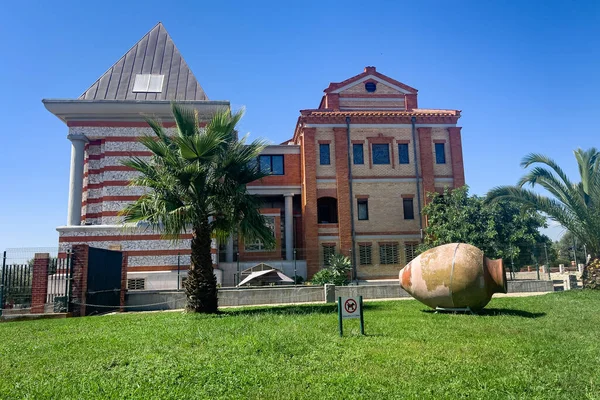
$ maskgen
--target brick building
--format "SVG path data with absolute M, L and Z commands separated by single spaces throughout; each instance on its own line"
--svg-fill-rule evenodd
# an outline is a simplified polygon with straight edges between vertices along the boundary
M 234 285 L 240 271 L 263 262 L 292 275 L 311 276 L 324 265 L 329 254 L 342 253 L 352 257 L 358 279 L 391 278 L 412 257 L 425 221 L 419 216 L 426 192 L 464 185 L 460 126 L 456 126 L 461 111 L 418 108 L 417 90 L 382 74 L 373 67 L 366 67 L 363 72 L 342 82 L 329 84 L 317 109 L 302 110 L 291 139 L 279 145 L 268 146 L 257 161 L 272 174 L 248 186 L 248 190 L 263 200 L 262 212 L 272 225 L 277 244 L 274 249 L 264 249 L 261 243 L 245 243 L 234 235 L 225 243 L 214 243 L 214 262 L 218 279 L 224 285 Z M 43 99 L 47 109 L 66 123 L 72 147 L 67 226 L 57 227 L 62 251 L 77 243 L 86 243 L 93 247 L 125 250 L 129 257 L 128 274 L 132 287 L 151 289 L 172 288 L 184 277 L 189 258 L 189 236 L 174 244 L 146 227 L 123 228 L 118 216 L 118 211 L 144 193 L 145 188 L 128 186 L 134 172 L 123 166 L 120 160 L 131 155 L 145 157 L 150 155 L 137 140 L 140 135 L 151 132 L 142 115 L 154 115 L 160 118 L 166 128 L 175 129 L 170 113 L 170 101 L 178 101 L 197 109 L 204 124 L 217 109 L 229 109 L 229 101 L 210 101 L 160 22 L 137 43 L 77 99 Z

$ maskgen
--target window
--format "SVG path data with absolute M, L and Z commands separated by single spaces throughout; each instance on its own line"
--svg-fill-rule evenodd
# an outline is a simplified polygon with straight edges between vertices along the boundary
M 330 145 L 328 144 L 321 144 L 319 145 L 320 155 L 320 164 L 323 165 L 330 165 Z
M 371 93 L 376 91 L 376 83 L 374 82 L 369 82 L 365 83 L 365 89 L 366 91 Z
M 144 74 L 137 74 L 134 83 L 133 92 L 154 93 L 158 93 L 162 92 L 163 81 L 164 79 L 164 75 Z
M 353 163 L 356 164 L 364 164 L 364 157 L 363 144 L 353 144 Z
M 144 290 L 145 288 L 145 279 L 143 278 L 137 278 L 135 279 L 128 279 L 127 282 L 127 286 L 128 290 Z
M 330 197 L 323 197 L 318 199 L 317 200 L 317 216 L 319 224 L 338 223 L 337 199 Z
M 245 251 L 251 252 L 254 251 L 269 251 L 273 249 L 265 245 L 262 241 L 257 239 L 258 240 L 245 242 L 244 245 Z M 275 217 L 265 217 L 268 227 L 271 231 L 274 237 L 275 235 Z
M 330 259 L 335 253 L 335 245 L 323 245 L 323 257 L 325 267 L 330 265 Z
M 403 198 L 403 205 L 404 219 L 409 220 L 410 220 L 414 219 L 414 215 L 413 200 L 412 198 Z
M 435 148 L 436 164 L 444 164 L 446 163 L 445 152 L 445 147 L 444 143 L 435 143 Z
M 370 244 L 359 244 L 359 263 L 361 266 L 364 265 L 371 265 L 372 263 L 372 251 L 371 253 L 372 248 Z
M 406 264 L 407 264 L 415 258 L 417 244 L 411 243 L 406 243 L 405 246 L 405 260 Z
M 267 174 L 274 175 L 284 175 L 284 155 L 260 155 L 259 158 L 259 164 L 262 172 Z
M 380 243 L 379 247 L 380 253 L 380 264 L 385 265 L 398 264 L 398 247 L 399 247 L 398 243 Z
M 358 220 L 368 220 L 368 199 L 359 199 L 357 200 L 358 208 Z
M 373 144 L 372 147 L 373 160 L 373 164 L 390 164 L 389 148 L 389 144 Z
M 408 144 L 398 144 L 399 164 L 409 164 L 409 153 Z

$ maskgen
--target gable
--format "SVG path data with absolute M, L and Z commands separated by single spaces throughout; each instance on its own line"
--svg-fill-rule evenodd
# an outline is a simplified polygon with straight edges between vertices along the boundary
M 403 95 L 409 92 L 399 87 L 395 87 L 388 83 L 371 75 L 364 78 L 349 85 L 345 88 L 340 88 L 338 92 L 342 96 L 348 94 L 362 94 L 366 96 L 373 96 L 385 94 L 386 95 Z M 367 91 L 366 86 L 367 83 L 375 84 L 376 90 L 372 92 Z
M 207 96 L 191 71 L 163 25 L 159 22 L 130 49 L 78 98 L 82 100 L 208 100 Z

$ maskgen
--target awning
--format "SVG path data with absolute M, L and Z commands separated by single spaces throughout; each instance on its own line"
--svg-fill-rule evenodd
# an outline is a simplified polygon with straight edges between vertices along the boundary
M 265 270 L 253 272 L 247 277 L 240 282 L 237 286 L 241 286 L 260 277 L 260 281 L 265 282 L 293 283 L 294 281 L 293 279 L 287 276 L 278 270 L 274 269 L 268 269 L 270 270 Z

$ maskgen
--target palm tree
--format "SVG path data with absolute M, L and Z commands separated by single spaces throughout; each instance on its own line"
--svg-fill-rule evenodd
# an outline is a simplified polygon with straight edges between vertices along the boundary
M 492 189 L 488 194 L 488 201 L 495 201 L 499 199 L 508 199 L 546 214 L 552 219 L 558 222 L 576 237 L 580 243 L 585 244 L 590 254 L 594 257 L 600 256 L 600 152 L 594 148 L 587 150 L 577 149 L 574 153 L 577 163 L 580 176 L 580 182 L 572 182 L 556 162 L 548 157 L 538 154 L 529 154 L 521 161 L 521 166 L 525 168 L 538 164 L 524 176 L 520 180 L 516 186 L 503 186 Z M 523 188 L 527 183 L 532 187 L 538 185 L 547 190 L 553 197 L 548 197 Z
M 186 311 L 213 313 L 218 311 L 216 279 L 214 275 L 211 254 L 211 244 L 213 236 L 222 240 L 235 231 L 248 240 L 261 240 L 267 244 L 273 243 L 273 235 L 259 211 L 259 200 L 246 191 L 246 184 L 265 176 L 255 161 L 265 144 L 260 140 L 245 144 L 246 137 L 237 140 L 236 125 L 243 115 L 242 111 L 232 114 L 228 111 L 216 112 L 204 130 L 199 128 L 198 112 L 173 103 L 172 112 L 176 125 L 176 135 L 168 136 L 160 122 L 153 119 L 146 119 L 154 134 L 140 138 L 140 142 L 153 153 L 150 159 L 131 157 L 123 163 L 141 174 L 130 182 L 136 186 L 144 186 L 151 190 L 120 212 L 126 223 L 144 222 L 167 238 L 176 241 L 185 233 L 191 233 L 191 264 L 184 287 L 187 298 Z

